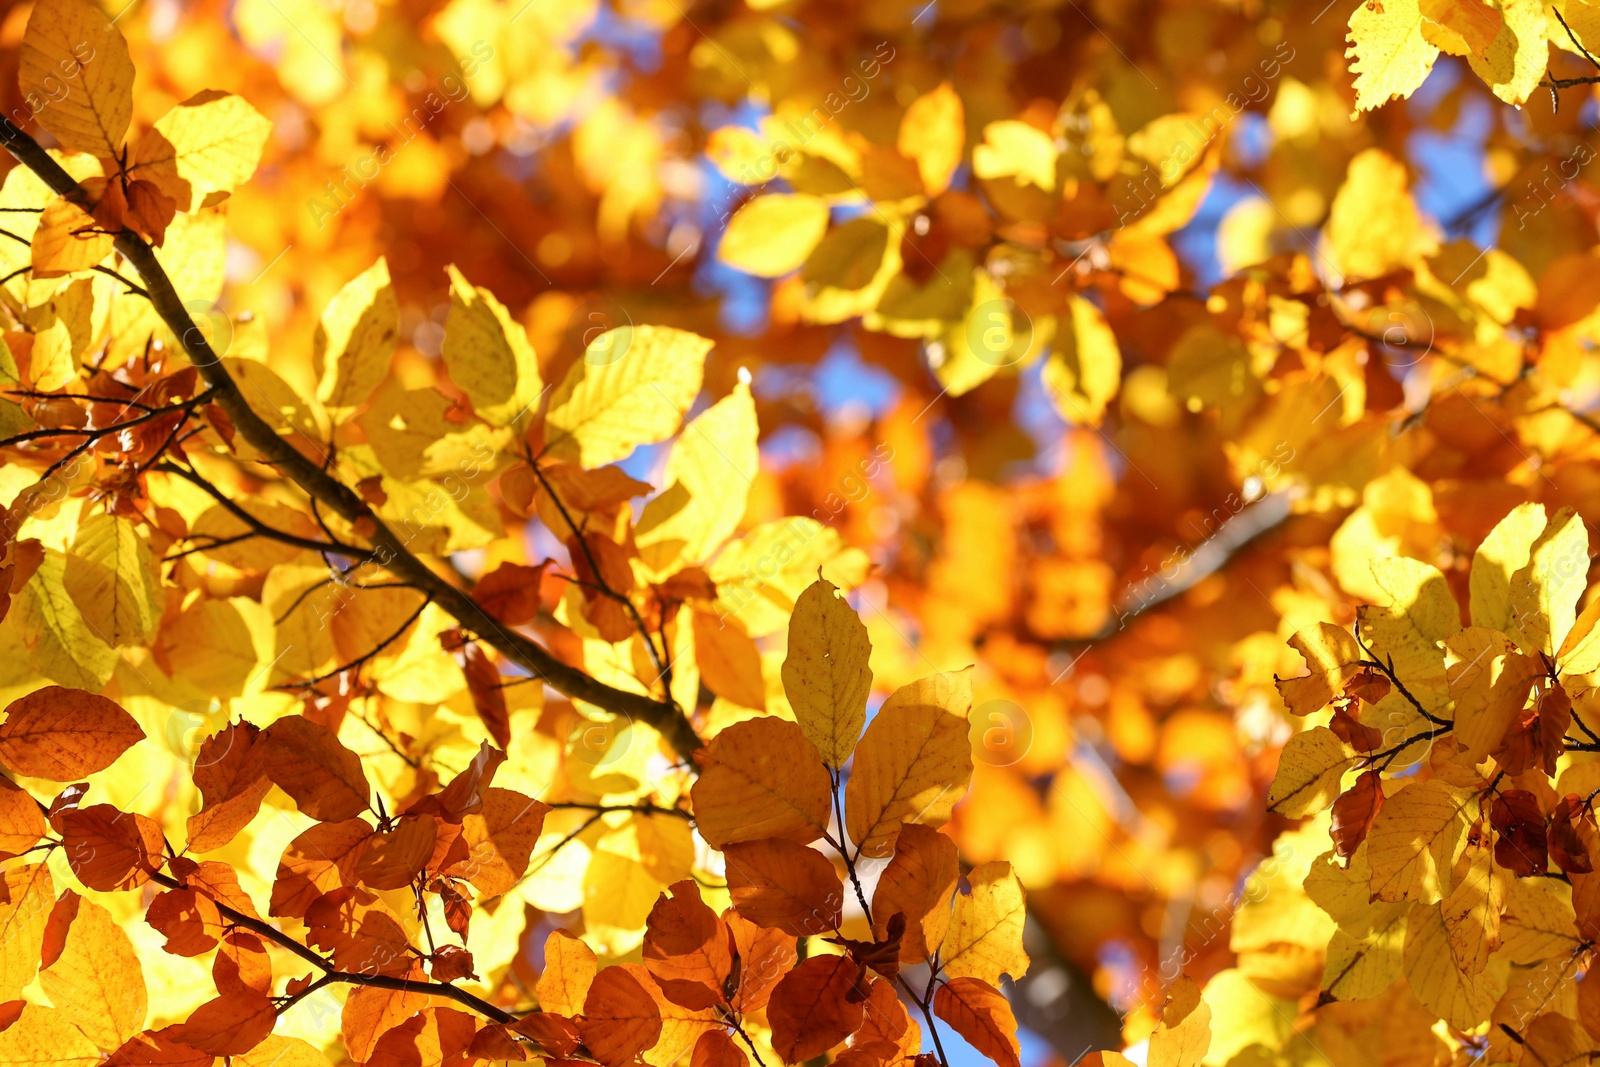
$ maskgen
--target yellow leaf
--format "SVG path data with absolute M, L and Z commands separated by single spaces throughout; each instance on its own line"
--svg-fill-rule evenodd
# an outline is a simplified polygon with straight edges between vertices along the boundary
M 1573 957 L 1583 943 L 1578 935 L 1571 888 L 1553 879 L 1533 878 L 1516 878 L 1510 882 L 1500 929 L 1502 949 L 1512 963 L 1523 967 L 1549 959 Z
M 842 768 L 854 750 L 863 728 L 872 679 L 869 661 L 871 646 L 865 625 L 834 585 L 820 578 L 800 595 L 789 625 L 787 654 L 781 670 L 785 690 L 799 725 L 821 754 L 824 763 L 835 769 Z
M 14 601 L 11 611 L 19 615 L 30 666 L 46 677 L 64 686 L 99 692 L 111 677 L 118 661 L 117 653 L 85 620 L 64 588 L 65 554 L 47 549 L 43 562 L 25 586 L 23 595 Z
M 1072 425 L 1098 426 L 1110 401 L 1116 394 L 1121 384 L 1122 364 L 1118 342 L 1099 309 L 1075 293 L 1069 297 L 1070 328 L 1059 331 L 1051 354 L 1043 369 L 1043 382 L 1062 417 Z
M 392 379 L 380 389 L 365 412 L 358 419 L 376 458 L 386 473 L 407 481 L 453 474 L 470 477 L 489 469 L 496 453 L 495 438 L 505 434 L 473 419 L 466 427 L 449 417 L 456 405 L 435 388 L 401 389 Z
M 1378 658 L 1390 664 L 1402 684 L 1428 712 L 1439 713 L 1449 704 L 1450 696 L 1441 641 L 1460 631 L 1459 609 L 1442 574 L 1429 565 L 1404 557 L 1372 561 L 1373 577 L 1386 596 L 1375 606 L 1362 607 L 1358 613 L 1360 633 Z
M 325 307 L 313 339 L 313 369 L 318 378 L 317 397 L 331 412 L 347 411 L 363 403 L 388 373 L 398 334 L 398 306 L 385 258 L 380 257 L 374 265 L 345 285 Z
M 1504 985 L 1504 978 L 1496 983 L 1491 972 L 1469 977 L 1456 966 L 1443 916 L 1439 907 L 1430 903 L 1417 903 L 1412 908 L 1408 918 L 1404 956 L 1404 971 L 1412 991 L 1423 1005 L 1458 1029 L 1470 1030 L 1487 1020 Z
M 1307 715 L 1322 710 L 1362 668 L 1358 665 L 1365 657 L 1351 632 L 1330 623 L 1318 623 L 1295 634 L 1288 642 L 1304 659 L 1311 673 L 1304 676 L 1275 679 L 1277 687 L 1290 712 L 1297 715 Z
M 752 637 L 762 637 L 787 624 L 800 594 L 816 579 L 820 568 L 824 577 L 841 588 L 853 589 L 864 581 L 871 562 L 861 550 L 847 547 L 838 532 L 810 517 L 796 516 L 759 525 L 728 545 L 713 561 L 709 574 L 718 586 L 719 612 L 736 614 Z
M 1528 561 L 1512 575 L 1509 590 L 1510 621 L 1507 631 L 1528 654 L 1541 653 L 1552 655 L 1559 651 L 1575 621 L 1576 606 L 1586 586 L 1590 559 L 1588 532 L 1584 521 L 1568 507 L 1552 518 L 1530 549 Z
M 97 232 L 101 226 L 80 205 L 58 196 L 45 207 L 32 240 L 31 262 L 34 278 L 41 279 L 55 277 L 92 268 L 112 252 L 113 238 L 109 233 Z
M 273 125 L 241 97 L 209 89 L 195 95 L 169 110 L 134 142 L 128 166 L 128 178 L 150 181 L 174 200 L 180 212 L 219 201 L 253 175 Z
M 962 158 L 965 140 L 965 121 L 962 101 L 948 81 L 913 101 L 902 118 L 897 141 L 898 151 L 916 162 L 927 194 L 934 197 L 945 191 Z
M 1328 728 L 1318 726 L 1291 737 L 1283 749 L 1277 772 L 1267 795 L 1268 810 L 1289 818 L 1305 818 L 1325 810 L 1339 796 L 1341 777 L 1356 759 L 1356 753 Z
M 1507 870 L 1494 863 L 1493 850 L 1485 845 L 1468 849 L 1457 863 L 1455 888 L 1442 903 L 1441 912 L 1456 967 L 1465 975 L 1475 975 L 1483 972 L 1491 953 L 1500 946 L 1499 930 L 1511 876 Z
M 1484 49 L 1467 52 L 1468 63 L 1500 100 L 1519 106 L 1527 100 L 1545 73 L 1549 58 L 1546 18 L 1543 0 L 1498 0 L 1503 23 Z M 1475 0 L 1461 0 L 1466 5 Z
M 40 864 L 16 864 L 0 872 L 0 996 L 8 1001 L 18 998 L 22 989 L 32 982 L 39 968 L 47 921 L 54 901 L 54 885 L 48 866 Z
M 1363 842 L 1346 864 L 1342 864 L 1334 851 L 1330 850 L 1314 859 L 1302 882 L 1306 895 L 1344 930 L 1359 939 L 1377 929 L 1390 925 L 1395 918 L 1404 919 L 1409 907 L 1404 904 L 1372 900 L 1371 892 L 1372 869 L 1367 859 L 1368 844 Z
M 1384 922 L 1358 935 L 1339 928 L 1329 941 L 1321 985 L 1324 994 L 1342 1001 L 1362 1000 L 1381 995 L 1393 985 L 1401 974 L 1408 911 L 1398 907 Z
M 1465 847 L 1469 822 L 1467 807 L 1474 794 L 1440 779 L 1410 783 L 1386 801 L 1373 823 L 1367 839 L 1367 857 L 1372 869 L 1371 891 L 1375 898 L 1393 902 L 1407 900 L 1430 904 L 1440 901 L 1449 891 L 1454 868 Z
M 1584 609 L 1563 641 L 1557 658 L 1562 668 L 1566 673 L 1575 675 L 1590 674 L 1600 669 L 1600 632 L 1596 632 L 1595 625 L 1600 619 L 1600 597 L 1596 597 Z
M 1450 690 L 1455 700 L 1455 739 L 1473 763 L 1480 762 L 1499 747 L 1506 731 L 1524 706 L 1535 681 L 1545 673 L 1539 662 L 1516 652 L 1503 633 L 1474 625 L 1447 639 L 1446 646 L 1456 660 L 1447 669 Z
M 1502 31 L 1504 23 L 1500 10 L 1495 6 L 1482 0 L 1420 0 L 1420 11 L 1423 17 L 1422 30 L 1423 36 L 1442 51 L 1457 56 L 1468 56 L 1486 52 Z
M 68 890 L 57 903 L 52 922 L 65 925 L 65 943 L 58 946 L 40 974 L 40 986 L 56 1007 L 72 1013 L 72 1023 L 102 1049 L 115 1049 L 143 1028 L 147 1006 L 145 982 L 141 966 L 129 937 L 105 908 Z
M 665 490 L 645 505 L 634 531 L 641 561 L 658 576 L 665 577 L 684 564 L 700 564 L 736 530 L 745 513 L 751 489 L 759 470 L 758 433 L 755 409 L 747 381 L 740 380 L 731 393 L 691 421 L 673 445 L 664 476 Z
M 571 460 L 591 469 L 626 458 L 639 445 L 658 442 L 673 434 L 700 389 L 705 358 L 714 342 L 692 333 L 668 327 L 645 325 L 620 327 L 602 335 L 589 345 L 584 358 L 575 363 L 551 397 L 547 419 L 546 450 L 554 458 Z
M 48 1008 L 29 1003 L 22 1006 L 20 1016 L 6 1029 L 0 1032 L 0 1065 L 7 1067 L 90 1067 L 101 1062 L 103 1057 L 92 1041 L 75 1024 L 79 1010 L 76 1005 L 70 1008 Z
M 515 422 L 540 400 L 542 385 L 537 361 L 524 329 L 486 288 L 472 286 L 453 264 L 446 267 L 451 280 L 451 309 L 446 322 L 441 354 L 452 381 L 468 394 L 477 415 L 493 426 L 506 426 Z
M 19 80 L 23 94 L 39 123 L 70 150 L 107 158 L 117 155 L 133 113 L 132 86 L 135 74 L 127 44 L 106 13 L 96 4 L 80 0 L 39 0 L 32 10 L 21 46 Z
M 1021 942 L 1026 915 L 1024 890 L 1009 862 L 991 861 L 974 869 L 968 877 L 972 893 L 956 895 L 952 917 L 940 950 L 940 957 L 946 977 L 973 977 L 998 987 L 1004 974 L 1017 980 L 1026 974 L 1030 962 Z
M 535 986 L 535 993 L 541 1010 L 553 1012 L 570 1017 L 579 1013 L 598 969 L 596 955 L 584 941 L 563 930 L 554 930 L 546 938 L 544 949 L 544 968 Z
M 1375 278 L 1403 266 L 1428 250 L 1429 241 L 1409 190 L 1405 165 L 1380 149 L 1368 148 L 1356 155 L 1334 200 L 1325 229 L 1325 245 L 1339 271 L 1349 280 Z M 1392 9 L 1406 6 L 1392 0 L 1386 5 Z
M 86 623 L 109 644 L 115 646 L 144 642 L 153 633 L 160 620 L 165 600 L 152 551 L 133 524 L 121 517 L 102 513 L 82 520 L 66 559 L 63 580 L 67 591 Z
M 746 203 L 729 222 L 718 249 L 718 260 L 735 269 L 764 278 L 777 278 L 799 268 L 827 232 L 830 214 L 827 202 L 818 196 L 797 193 L 760 195 Z
M 1349 67 L 1355 75 L 1356 112 L 1374 109 L 1394 97 L 1407 98 L 1423 83 L 1438 56 L 1440 50 L 1424 37 L 1422 13 L 1417 0 L 1362 0 L 1350 15 L 1347 57 L 1353 60 Z
M 973 174 L 980 179 L 1014 178 L 1017 182 L 1033 185 L 1049 193 L 1056 189 L 1056 147 L 1050 135 L 1039 128 L 1019 120 L 1000 120 L 984 127 L 984 141 L 975 147 L 973 154 Z
M 1170 988 L 1157 1025 L 1149 1040 L 1148 1067 L 1197 1067 L 1206 1055 L 1211 1042 L 1211 1008 L 1202 1000 L 1199 988 L 1187 974 L 1181 974 Z
M 863 856 L 889 857 L 902 822 L 913 822 L 939 827 L 949 820 L 953 808 L 965 793 L 973 770 L 968 718 L 971 708 L 971 667 L 959 671 L 932 675 L 901 687 L 884 702 L 857 747 L 852 773 L 845 789 L 847 830 Z
M 1524 503 L 1512 509 L 1493 529 L 1477 548 L 1471 567 L 1469 579 L 1470 612 L 1472 624 L 1512 634 L 1515 624 L 1511 601 L 1511 584 L 1513 576 L 1527 565 L 1533 545 L 1547 526 L 1545 508 L 1539 503 Z

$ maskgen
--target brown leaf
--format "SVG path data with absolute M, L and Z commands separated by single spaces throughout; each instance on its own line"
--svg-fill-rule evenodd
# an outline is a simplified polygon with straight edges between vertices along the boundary
M 1544 817 L 1536 795 L 1522 790 L 1505 790 L 1496 796 L 1491 809 L 1490 823 L 1498 835 L 1495 844 L 1494 857 L 1497 864 L 1523 877 L 1544 873 L 1547 868 L 1547 837 Z
M 1369 770 L 1360 775 L 1355 783 L 1333 803 L 1330 833 L 1339 857 L 1350 857 L 1364 840 L 1384 801 L 1380 776 L 1375 770 Z
M 68 783 L 107 768 L 126 750 L 145 737 L 135 720 L 112 700 L 88 692 L 49 685 L 12 702 L 6 709 L 6 718 L 0 725 L 0 763 L 15 774 Z
M 1556 806 L 1550 817 L 1548 832 L 1548 845 L 1550 856 L 1565 873 L 1572 874 L 1586 874 L 1593 871 L 1593 860 L 1586 842 L 1595 840 L 1600 833 L 1596 826 L 1594 813 L 1577 794 L 1569 793 Z M 1581 824 L 1586 832 L 1579 829 Z
M 160 865 L 165 843 L 159 824 L 140 814 L 123 812 L 110 805 L 101 804 L 61 812 L 55 821 L 64 842 L 67 857 L 75 875 L 88 887 L 104 892 L 135 888 L 148 881 L 152 872 Z
M 473 968 L 473 959 L 471 953 L 463 947 L 451 945 L 445 945 L 439 947 L 431 956 L 430 972 L 435 981 L 449 982 L 459 979 L 477 979 Z

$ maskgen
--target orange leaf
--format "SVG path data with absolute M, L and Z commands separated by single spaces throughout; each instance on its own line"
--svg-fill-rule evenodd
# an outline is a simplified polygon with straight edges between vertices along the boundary
M 731 616 L 719 621 L 716 616 L 695 610 L 691 615 L 695 654 L 705 685 L 715 694 L 742 706 L 766 711 L 767 706 L 759 649 L 736 619 Z
M 368 809 L 370 790 L 358 756 L 342 744 L 330 728 L 299 715 L 290 715 L 275 721 L 262 732 L 257 743 L 263 745 L 268 776 L 292 798 L 303 813 L 318 821 L 331 822 L 350 819 Z
M 0 858 L 7 858 L 21 854 L 37 843 L 49 829 L 35 798 L 7 779 L 0 778 Z
M 862 971 L 848 956 L 825 955 L 810 958 L 788 973 L 777 985 L 767 1010 L 774 1050 L 788 1063 L 800 1063 L 827 1052 L 859 1028 L 863 1019 L 864 984 L 859 987 Z
M 698 828 L 708 843 L 719 849 L 733 843 L 780 836 L 804 844 L 823 836 L 829 823 L 831 803 L 831 780 L 814 746 L 794 722 L 768 717 L 737 722 L 719 733 L 697 757 L 703 769 L 691 792 Z
M 795 936 L 817 935 L 836 929 L 842 920 L 843 885 L 833 864 L 818 851 L 792 841 L 777 838 L 729 845 L 725 849 L 727 883 L 732 903 L 740 914 L 762 926 L 774 927 Z
M 703 1034 L 695 1044 L 691 1058 L 690 1067 L 748 1067 L 748 1059 L 743 1050 L 736 1045 L 728 1033 L 722 1030 L 712 1030 Z
M 213 961 L 213 983 L 220 994 L 253 993 L 270 996 L 273 977 L 270 959 L 261 937 L 235 926 L 220 939 L 217 953 Z
M 275 1004 L 269 997 L 260 994 L 236 993 L 208 1001 L 194 1010 L 186 1022 L 166 1028 L 162 1033 L 172 1040 L 218 1056 L 240 1055 L 249 1051 L 264 1040 L 272 1031 L 277 1015 Z
M 366 1063 L 383 1035 L 429 1005 L 443 1002 L 417 989 L 392 990 L 373 986 L 359 986 L 350 993 L 342 1010 L 341 1032 L 349 1057 L 357 1063 Z M 410 975 L 422 982 L 427 977 L 417 970 Z
M 661 1015 L 655 1000 L 640 982 L 619 965 L 599 971 L 584 1002 L 584 1014 L 578 1018 L 577 1025 L 584 1043 L 599 1062 L 609 1067 L 624 1067 L 656 1044 L 662 1033 Z
M 577 1025 L 570 1019 L 544 1010 L 524 1017 L 515 1024 L 516 1031 L 533 1039 L 545 1051 L 560 1056 L 571 1056 L 578 1050 L 581 1040 Z
M 138 1033 L 113 1051 L 106 1062 L 108 1067 L 212 1067 L 216 1059 L 213 1055 L 178 1042 L 167 1036 L 165 1031 Z
M 234 838 L 257 814 L 261 802 L 271 787 L 263 759 L 266 750 L 257 744 L 260 729 L 249 723 L 230 723 L 201 744 L 194 765 L 193 780 L 202 797 L 201 811 L 189 817 L 187 824 L 189 853 L 202 853 L 221 848 Z
M 306 911 L 307 943 L 330 953 L 339 969 L 352 972 L 401 976 L 412 968 L 409 938 L 400 920 L 377 895 L 364 889 L 340 887 L 318 898 Z
M 355 872 L 357 879 L 364 885 L 381 890 L 399 889 L 409 884 L 424 867 L 433 854 L 438 833 L 438 821 L 431 815 L 401 816 L 394 830 L 374 834 L 356 865 Z
M 474 599 L 483 609 L 500 622 L 509 626 L 519 626 L 532 622 L 540 608 L 540 587 L 543 573 L 549 561 L 537 567 L 505 562 L 478 581 L 471 591 Z
M 1019 1055 L 1020 1049 L 1016 1035 L 1016 1022 L 1008 1002 L 998 991 L 979 979 L 958 977 L 940 986 L 934 995 L 933 1012 L 947 1023 L 971 1045 L 1001 1067 L 1020 1067 Z
M 917 823 L 907 823 L 896 839 L 894 855 L 880 876 L 873 898 L 874 933 L 879 939 L 885 935 L 889 918 L 896 913 L 904 914 L 908 922 L 900 946 L 900 959 L 907 963 L 921 963 L 942 943 L 951 918 L 950 899 L 959 879 L 959 866 L 955 842 L 937 830 Z
M 737 970 L 737 985 L 729 1003 L 736 1012 L 744 1013 L 758 1011 L 767 1004 L 773 989 L 797 959 L 794 937 L 779 930 L 758 926 L 730 909 L 723 917 L 733 935 L 739 959 Z
M 0 724 L 0 763 L 16 774 L 62 782 L 75 781 L 109 766 L 125 751 L 145 736 L 133 718 L 113 701 L 88 692 L 49 685 L 11 703 L 6 710 L 6 720 Z
M 701 899 L 695 883 L 687 879 L 676 883 L 658 899 L 648 917 L 643 949 L 644 966 L 657 981 L 666 997 L 675 1003 L 694 1009 L 704 1009 L 723 1002 L 723 985 L 732 971 L 731 939 L 727 927 Z
M 279 863 L 269 906 L 270 916 L 302 916 L 318 896 L 341 885 L 356 885 L 355 868 L 374 833 L 372 826 L 359 818 L 313 826 L 289 843 Z
M 498 788 L 484 789 L 482 810 L 462 817 L 462 836 L 468 848 L 467 857 L 442 870 L 442 874 L 470 881 L 484 897 L 498 896 L 509 891 L 524 874 L 533 848 L 539 837 L 548 806 L 514 790 Z

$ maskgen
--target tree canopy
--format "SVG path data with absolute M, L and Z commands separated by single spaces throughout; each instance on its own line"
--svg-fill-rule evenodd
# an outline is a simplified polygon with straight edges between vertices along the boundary
M 491 1062 L 712 1067 L 1002 1067 L 1585 1063 L 1600 1051 L 1600 635 L 1590 530 L 1600 511 L 1600 183 L 1595 174 L 1600 5 L 1589 0 L 1137 0 L 743 0 L 149 0 L 33 0 L 0 13 L 0 339 L 0 1064 L 16 1067 L 474 1067 Z

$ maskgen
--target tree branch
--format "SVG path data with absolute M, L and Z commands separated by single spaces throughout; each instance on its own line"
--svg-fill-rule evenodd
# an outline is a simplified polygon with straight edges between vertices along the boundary
M 309 496 L 327 505 L 344 519 L 370 530 L 375 561 L 418 589 L 485 642 L 562 693 L 655 728 L 686 761 L 701 745 L 687 716 L 672 703 L 616 689 L 559 660 L 531 638 L 501 626 L 466 593 L 444 579 L 409 550 L 404 539 L 377 517 L 356 492 L 303 455 L 252 410 L 236 383 L 193 320 L 150 245 L 132 231 L 126 229 L 115 237 L 115 249 L 139 272 L 150 301 L 213 393 L 215 403 L 228 417 L 239 435 Z M 12 155 L 36 174 L 59 196 L 81 195 L 81 186 L 35 141 L 7 118 L 0 117 L 0 138 Z

